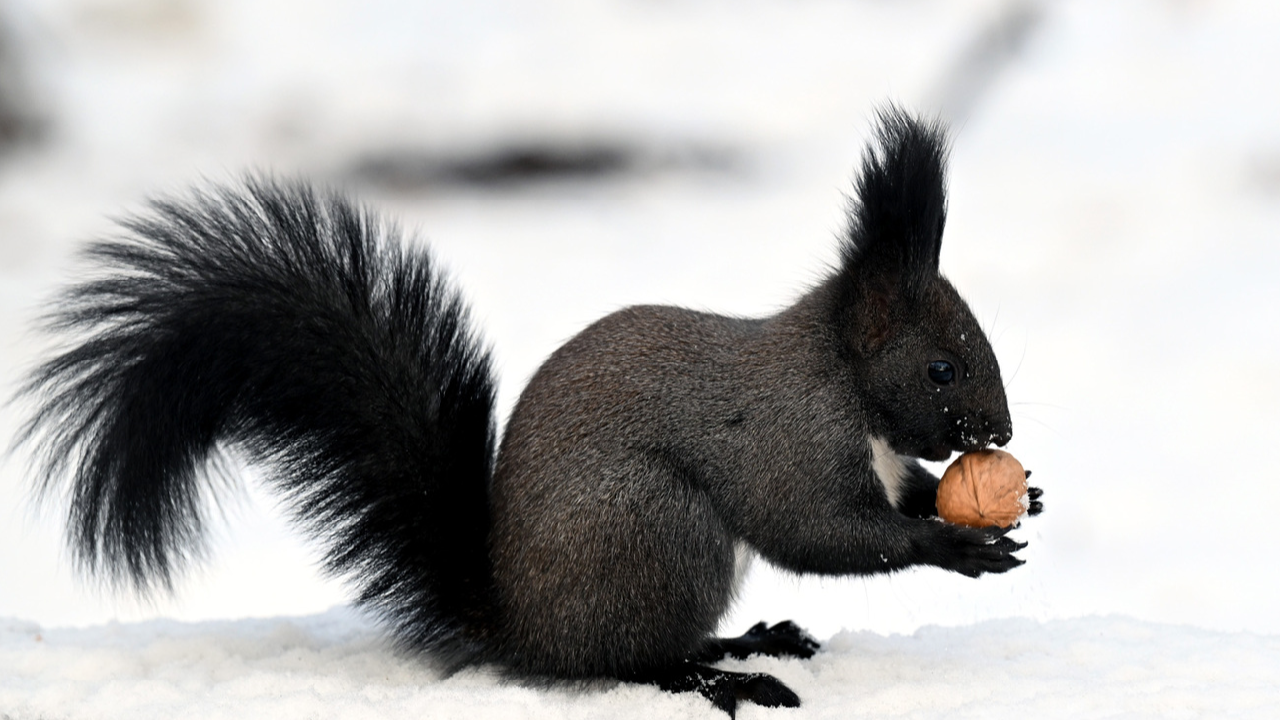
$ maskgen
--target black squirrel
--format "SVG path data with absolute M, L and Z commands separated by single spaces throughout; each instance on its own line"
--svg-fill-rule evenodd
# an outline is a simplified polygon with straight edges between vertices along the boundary
M 357 602 L 384 620 L 401 646 L 428 654 L 448 670 L 489 662 L 520 678 L 544 681 L 606 679 L 651 683 L 673 692 L 697 691 L 733 716 L 739 701 L 797 707 L 799 697 L 771 675 L 722 671 L 705 663 L 758 652 L 809 657 L 819 645 L 792 622 L 756 626 L 740 638 L 711 637 L 735 594 L 735 555 L 744 548 L 791 572 L 869 575 L 929 564 L 975 577 L 1021 565 L 1006 529 L 969 529 L 936 519 L 936 479 L 915 461 L 1009 442 L 1012 426 L 997 361 L 972 312 L 937 267 L 945 216 L 946 136 L 941 126 L 890 107 L 879 112 L 875 141 L 864 155 L 839 266 L 791 306 L 770 318 L 746 319 L 660 306 L 627 307 L 594 323 L 552 354 L 525 388 L 497 447 L 491 359 L 457 292 L 424 250 L 404 245 L 396 229 L 338 194 L 258 176 L 151 203 L 149 211 L 121 222 L 125 233 L 87 248 L 100 274 L 67 290 L 50 321 L 74 342 L 34 371 L 22 392 L 39 403 L 19 440 L 36 446 L 43 495 L 69 491 L 69 543 L 81 569 L 140 592 L 169 586 L 201 548 L 208 498 L 219 488 L 207 467 L 222 444 L 263 465 L 297 520 L 326 547 L 325 568 L 353 583 Z

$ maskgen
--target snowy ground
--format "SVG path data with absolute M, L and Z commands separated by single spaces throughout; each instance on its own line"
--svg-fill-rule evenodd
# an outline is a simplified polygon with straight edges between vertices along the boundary
M 783 305 L 833 261 L 843 199 L 876 102 L 944 110 L 957 124 L 944 268 L 989 329 L 1006 374 L 1016 425 L 1011 450 L 1036 472 L 1048 510 L 1021 530 L 1027 566 L 978 583 L 929 569 L 872 579 L 799 580 L 758 565 L 725 631 L 739 632 L 758 619 L 794 618 L 831 643 L 810 663 L 750 662 L 791 682 L 815 715 L 1263 716 L 1280 686 L 1280 539 L 1273 520 L 1280 490 L 1266 461 L 1280 432 L 1280 322 L 1280 5 L 1259 0 L 904 0 L 594 1 L 356 2 L 151 0 L 29 0 L 0 7 L 22 50 L 36 110 L 48 120 L 43 142 L 0 157 L 0 380 L 7 394 L 44 342 L 28 331 L 38 302 L 72 272 L 75 244 L 108 229 L 106 219 L 148 194 L 257 166 L 345 185 L 422 231 L 468 291 L 500 358 L 504 408 L 544 356 L 592 319 L 628 303 L 667 302 L 739 314 L 765 314 Z M 0 684 L 0 716 L 211 716 L 418 715 L 441 704 L 541 717 L 700 713 L 702 705 L 632 687 L 586 696 L 500 687 L 481 672 L 443 680 L 384 651 L 374 631 L 340 612 L 295 620 L 243 620 L 320 613 L 346 600 L 341 584 L 317 575 L 311 555 L 250 478 L 217 534 L 207 565 L 172 597 L 145 603 L 103 595 L 75 580 L 61 553 L 56 514 L 31 512 L 20 455 L 0 467 L 0 618 Z M 456 157 L 510 144 L 570 146 L 576 141 L 626 149 L 636 160 L 628 170 L 596 179 L 498 187 L 446 184 L 374 171 L 392 159 Z M 0 438 L 13 436 L 22 407 L 0 407 Z
M 309 617 L 187 623 L 167 621 L 48 630 L 20 622 L 0 623 L 0 705 L 8 717 L 169 719 L 262 718 L 394 718 L 451 717 L 496 718 L 705 718 L 720 715 L 696 695 L 673 696 L 651 687 L 613 684 L 584 689 L 536 689 L 504 683 L 487 670 L 470 670 L 445 679 L 418 663 L 397 658 L 380 642 L 378 633 L 340 610 Z M 744 706 L 738 718 L 1064 718 L 1274 718 L 1280 699 L 1276 670 L 1280 637 L 1235 635 L 1115 618 L 1090 618 L 1040 623 L 1024 619 L 993 620 L 961 628 L 927 627 L 910 636 L 844 631 L 831 638 L 823 652 L 809 661 L 762 659 L 723 663 L 726 668 L 770 672 L 800 694 L 803 705 L 797 712 Z

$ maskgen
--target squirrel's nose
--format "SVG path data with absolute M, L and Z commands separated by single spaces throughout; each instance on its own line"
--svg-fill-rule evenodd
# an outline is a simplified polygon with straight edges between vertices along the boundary
M 1004 447 L 1012 439 L 1012 431 L 1011 420 L 1006 416 L 987 423 L 991 433 L 991 442 L 1000 447 Z

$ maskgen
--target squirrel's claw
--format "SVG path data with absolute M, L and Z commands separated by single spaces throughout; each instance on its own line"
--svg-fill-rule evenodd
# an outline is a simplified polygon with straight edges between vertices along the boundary
M 1029 487 L 1027 493 L 1029 500 L 1027 514 L 1031 516 L 1038 516 L 1043 510 L 1043 504 L 1039 499 L 1043 494 L 1043 490 L 1037 487 Z

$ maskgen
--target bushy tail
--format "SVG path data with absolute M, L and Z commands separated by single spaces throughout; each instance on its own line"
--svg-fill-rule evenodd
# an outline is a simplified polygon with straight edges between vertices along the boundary
M 287 496 L 293 515 L 326 546 L 325 567 L 354 581 L 359 602 L 387 620 L 405 646 L 431 651 L 452 666 L 482 658 L 492 597 L 487 544 L 487 489 L 494 455 L 493 386 L 488 352 L 468 325 L 465 306 L 424 251 L 405 248 L 396 231 L 336 194 L 319 193 L 304 185 L 249 178 L 241 187 L 217 187 L 180 200 L 155 200 L 147 213 L 123 222 L 124 235 L 89 247 L 98 276 L 70 289 L 52 317 L 55 328 L 75 338 L 75 344 L 37 369 L 22 392 L 39 404 L 21 439 L 40 451 L 43 493 L 68 490 L 70 509 L 68 533 L 75 559 L 91 573 L 144 591 L 169 584 L 201 547 L 207 503 L 217 484 L 206 466 L 222 442 L 269 468 L 270 482 Z

